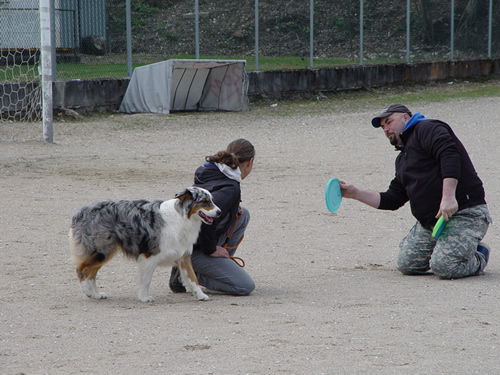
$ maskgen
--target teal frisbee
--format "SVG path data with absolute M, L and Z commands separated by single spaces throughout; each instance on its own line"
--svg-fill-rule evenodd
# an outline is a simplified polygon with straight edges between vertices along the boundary
M 339 179 L 333 178 L 328 181 L 325 191 L 325 198 L 327 209 L 332 213 L 337 211 L 341 204 L 342 198 L 342 193 Z
M 447 222 L 444 220 L 442 216 L 438 219 L 438 220 L 433 229 L 432 236 L 433 237 L 437 239 L 440 235 L 445 227 Z

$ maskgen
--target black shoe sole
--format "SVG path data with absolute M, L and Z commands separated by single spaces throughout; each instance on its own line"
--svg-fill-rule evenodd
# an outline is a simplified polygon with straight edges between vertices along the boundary
M 169 287 L 173 293 L 186 293 L 186 289 L 185 288 L 182 284 L 180 280 L 180 274 L 177 268 L 176 267 L 172 267 L 172 269 L 169 283 Z

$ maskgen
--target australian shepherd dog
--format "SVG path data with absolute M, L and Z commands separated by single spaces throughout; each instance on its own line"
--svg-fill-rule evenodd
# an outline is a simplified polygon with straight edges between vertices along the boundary
M 136 200 L 132 201 L 106 201 L 83 207 L 74 214 L 69 234 L 70 240 L 70 248 L 76 268 L 76 272 L 84 293 L 90 298 L 101 299 L 106 298 L 105 294 L 99 292 L 96 283 L 96 277 L 98 270 L 119 251 L 138 262 L 137 272 L 138 298 L 143 302 L 151 302 L 155 300 L 148 294 L 153 273 L 157 265 L 174 266 L 178 267 L 183 285 L 199 300 L 207 300 L 208 296 L 202 292 L 191 262 L 192 248 L 198 237 L 202 222 L 211 225 L 214 218 L 220 216 L 221 210 L 214 204 L 210 191 L 196 187 L 190 187 L 175 195 L 174 199 L 163 201 Z

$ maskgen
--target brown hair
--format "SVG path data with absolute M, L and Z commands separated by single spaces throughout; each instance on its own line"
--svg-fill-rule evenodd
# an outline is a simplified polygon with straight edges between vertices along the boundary
M 207 162 L 225 164 L 232 168 L 232 169 L 236 169 L 240 164 L 249 160 L 255 157 L 255 149 L 253 145 L 247 140 L 243 139 L 238 139 L 231 142 L 224 151 L 220 151 L 214 155 L 206 156 L 205 159 Z

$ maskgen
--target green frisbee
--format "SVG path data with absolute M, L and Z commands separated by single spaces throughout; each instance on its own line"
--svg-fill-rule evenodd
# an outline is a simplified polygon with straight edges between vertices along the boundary
M 447 223 L 443 218 L 442 215 L 438 220 L 433 229 L 432 236 L 433 237 L 437 239 L 439 237 Z

